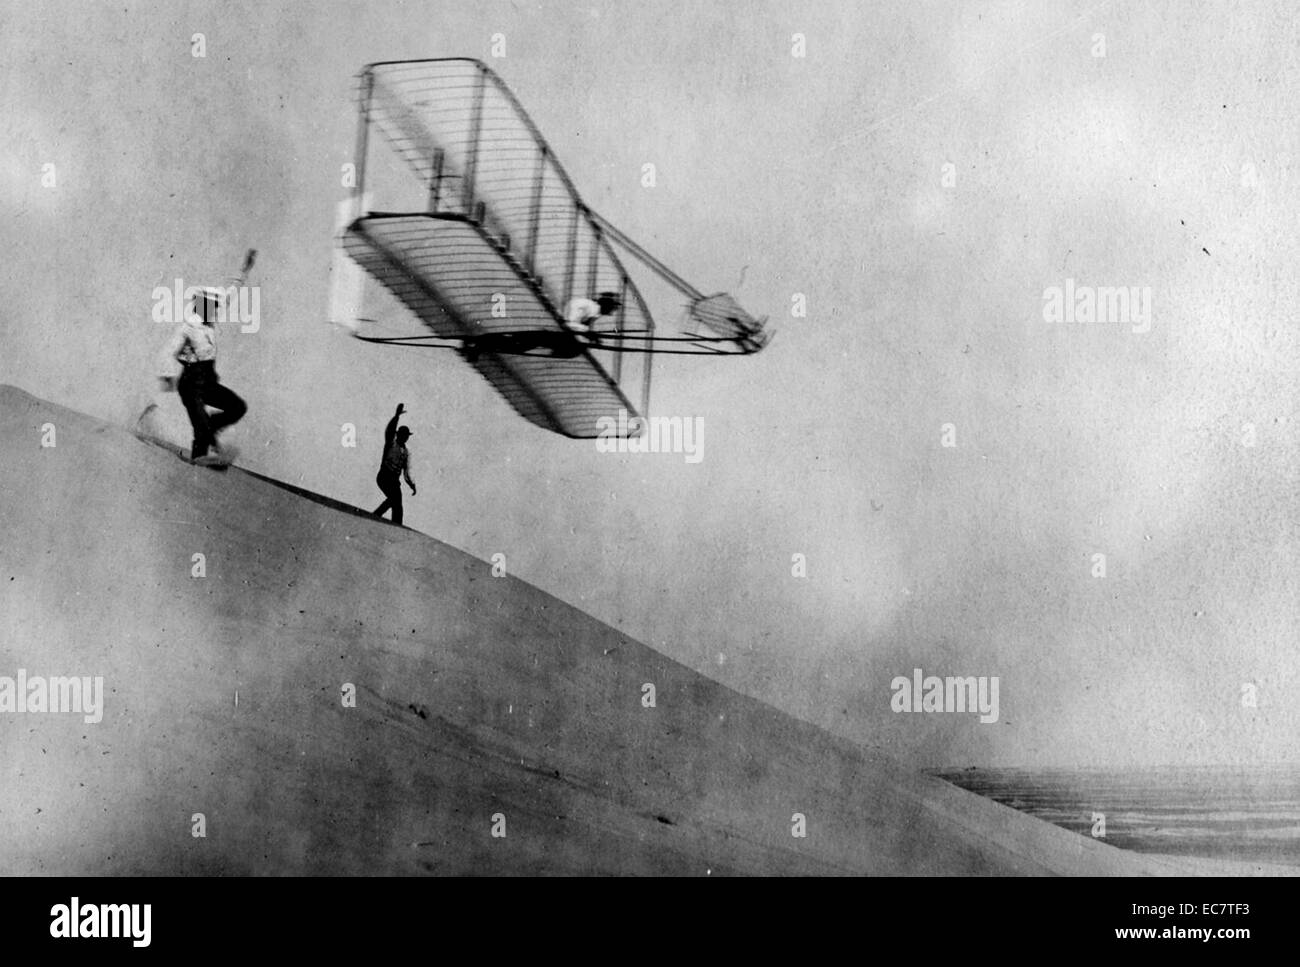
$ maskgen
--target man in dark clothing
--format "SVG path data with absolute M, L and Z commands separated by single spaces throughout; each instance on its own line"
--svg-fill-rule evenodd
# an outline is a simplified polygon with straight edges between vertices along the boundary
M 400 525 L 403 519 L 403 510 L 400 478 L 404 477 L 414 497 L 418 491 L 409 474 L 409 452 L 404 444 L 412 432 L 408 427 L 398 427 L 397 423 L 405 411 L 404 404 L 399 404 L 393 417 L 386 426 L 384 455 L 376 481 L 386 499 L 374 512 L 374 516 L 381 517 L 391 508 L 393 523 Z

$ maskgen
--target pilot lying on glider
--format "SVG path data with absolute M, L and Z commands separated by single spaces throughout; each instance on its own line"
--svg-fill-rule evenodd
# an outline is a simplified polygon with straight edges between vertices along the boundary
M 621 304 L 619 297 L 613 292 L 603 292 L 594 300 L 576 297 L 567 304 L 564 330 L 548 330 L 544 329 L 486 334 L 466 339 L 461 350 L 467 360 L 474 364 L 483 352 L 493 352 L 509 354 L 535 354 L 535 350 L 546 350 L 548 355 L 564 358 L 573 358 L 584 352 L 584 340 L 575 340 L 574 336 L 585 336 L 590 343 L 599 343 L 601 331 L 606 328 L 605 320 L 612 321 Z
M 566 307 L 565 316 L 568 327 L 572 332 L 596 335 L 606 327 L 602 320 L 611 320 L 622 304 L 616 292 L 601 292 L 596 300 L 581 298 L 572 299 Z

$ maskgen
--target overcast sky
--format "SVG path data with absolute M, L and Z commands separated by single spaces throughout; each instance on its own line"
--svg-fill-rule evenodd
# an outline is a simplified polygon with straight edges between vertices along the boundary
M 262 330 L 224 333 L 218 370 L 251 410 L 230 436 L 251 468 L 370 508 L 383 427 L 397 401 L 408 405 L 418 497 L 407 499 L 407 524 L 483 558 L 505 553 L 509 570 L 728 684 L 919 765 L 1210 762 L 1294 759 L 1297 734 L 1297 242 L 1297 23 L 1289 3 L 676 3 L 0 3 L 0 327 L 0 381 L 120 423 L 139 412 L 166 328 L 149 320 L 154 286 L 223 280 L 257 247 Z M 769 350 L 753 358 L 660 360 L 654 412 L 704 420 L 704 460 L 689 465 L 680 454 L 610 455 L 525 424 L 455 355 L 365 345 L 326 323 L 334 220 L 355 135 L 354 76 L 368 61 L 443 56 L 485 58 L 529 110 L 589 203 L 707 292 L 727 289 L 779 331 Z M 1000 719 L 891 713 L 889 681 L 918 667 L 928 674 L 1000 677 Z M 1073 284 L 1150 288 L 1151 326 L 1044 322 L 1044 293 Z M 341 424 L 359 427 L 360 447 L 341 447 Z M 169 416 L 181 440 L 185 421 L 174 396 Z M 807 578 L 791 575 L 794 553 L 807 555 Z M 807 318 L 790 316 L 795 293 L 807 297 Z M 194 33 L 206 37 L 206 57 L 190 55 Z M 493 34 L 505 35 L 505 57 L 491 58 Z M 656 187 L 640 182 L 646 162 L 657 166 Z

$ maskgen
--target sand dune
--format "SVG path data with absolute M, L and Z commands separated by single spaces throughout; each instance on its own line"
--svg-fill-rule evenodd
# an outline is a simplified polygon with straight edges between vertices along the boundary
M 87 725 L 80 715 L 0 714 L 0 872 L 47 874 L 541 874 L 1173 874 L 1227 871 L 1224 866 L 1123 853 L 968 793 L 727 689 L 514 577 L 493 578 L 489 565 L 419 533 L 384 524 L 251 474 L 196 469 L 123 430 L 0 386 L 0 674 L 104 676 L 103 722 Z M 45 422 L 56 427 L 57 446 L 40 446 Z M 356 685 L 356 708 L 342 706 L 343 684 Z M 792 836 L 793 814 L 806 816 L 807 837 Z M 206 577 L 191 577 L 194 554 L 205 555 Z M 641 705 L 645 683 L 655 685 L 656 708 Z M 191 835 L 195 813 L 205 815 L 206 837 Z M 491 835 L 496 813 L 505 818 L 505 837 Z

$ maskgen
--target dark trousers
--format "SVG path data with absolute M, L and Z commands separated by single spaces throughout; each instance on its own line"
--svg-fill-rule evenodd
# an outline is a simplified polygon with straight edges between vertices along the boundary
M 248 408 L 245 403 L 235 392 L 220 384 L 212 362 L 187 364 L 178 380 L 177 389 L 192 424 L 194 435 L 191 458 L 195 459 L 206 455 L 218 432 L 242 418 Z M 211 416 L 206 410 L 210 407 L 219 411 Z
M 400 476 L 396 474 L 388 474 L 381 471 L 376 478 L 376 482 L 387 499 L 373 512 L 375 517 L 382 517 L 391 507 L 393 523 L 400 525 L 403 519 L 403 508 Z

